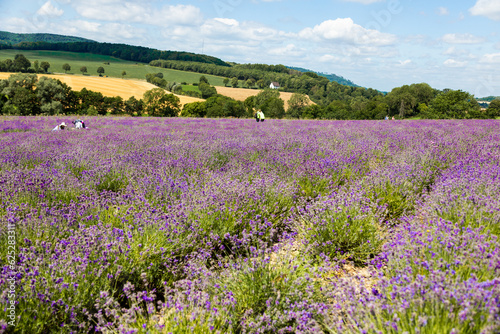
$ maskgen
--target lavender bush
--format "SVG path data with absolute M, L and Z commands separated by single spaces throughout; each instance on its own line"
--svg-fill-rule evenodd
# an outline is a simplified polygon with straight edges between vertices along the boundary
M 90 117 L 87 130 L 50 131 L 57 123 L 72 121 L 61 117 L 4 117 L 0 119 L 0 281 L 1 291 L 0 332 L 39 333 L 51 332 L 176 333 L 330 333 L 496 333 L 500 331 L 500 285 L 499 221 L 500 134 L 498 121 L 408 121 L 404 122 L 271 120 L 264 125 L 246 120 L 127 118 Z

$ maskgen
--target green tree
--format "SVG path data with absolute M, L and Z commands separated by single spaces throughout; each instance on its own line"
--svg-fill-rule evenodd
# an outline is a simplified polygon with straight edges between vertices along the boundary
M 87 67 L 86 66 L 82 66 L 80 69 L 80 73 L 81 71 L 83 76 L 86 72 L 87 74 Z
M 280 93 L 276 90 L 267 88 L 263 90 L 256 95 L 254 101 L 256 109 L 261 109 L 267 117 L 272 118 L 282 118 L 281 110 L 279 106 L 281 105 L 278 100 L 282 101 L 280 97 Z M 283 106 L 285 105 L 283 101 Z
M 203 83 L 209 85 L 209 83 L 208 79 L 204 76 L 202 75 L 199 79 L 199 84 L 201 85 Z
M 104 103 L 107 110 L 111 115 L 121 115 L 125 113 L 124 110 L 124 102 L 122 97 L 118 96 L 114 97 L 104 97 Z
M 246 98 L 243 103 L 246 110 L 246 117 L 253 118 L 255 113 L 255 104 L 256 96 L 250 96 Z
M 22 74 L 21 73 L 12 75 L 6 80 L 0 80 L 0 105 L 2 105 L 2 114 L 23 115 L 35 115 L 39 113 L 39 102 L 34 92 L 35 85 L 38 80 L 36 74 Z
M 49 62 L 45 61 L 42 61 L 40 64 L 40 66 L 43 70 L 46 74 L 47 73 L 49 68 L 50 68 L 50 66 Z
M 22 54 L 17 54 L 14 59 L 13 66 L 15 71 L 21 71 L 26 72 L 31 65 L 31 62 Z
M 320 106 L 316 104 L 311 104 L 313 105 L 308 105 L 302 112 L 302 118 L 307 119 L 315 119 L 320 118 L 323 112 L 323 108 Z
M 238 87 L 239 81 L 237 77 L 233 77 L 231 81 L 231 84 L 233 88 L 237 88 Z
M 66 92 L 65 88 L 59 80 L 54 79 L 45 77 L 41 77 L 37 83 L 35 93 L 39 100 L 41 105 L 40 108 L 42 113 L 48 115 L 57 115 L 63 113 L 63 103 L 66 97 Z
M 404 86 L 393 89 L 386 97 L 387 103 L 390 108 L 390 112 L 389 112 L 391 116 L 398 114 L 400 118 L 408 117 L 414 115 L 414 109 L 417 105 L 417 100 L 411 87 L 405 84 Z
M 196 117 L 201 118 L 205 117 L 206 113 L 206 106 L 205 102 L 191 102 L 193 103 L 189 103 L 185 104 L 181 112 L 180 116 L 183 117 Z
M 145 92 L 143 97 L 144 105 L 144 112 L 150 116 L 161 117 L 175 117 L 179 114 L 180 110 L 180 99 L 176 96 L 172 94 L 167 94 L 165 90 L 160 88 L 155 88 Z
M 65 72 L 66 73 L 71 70 L 71 66 L 67 63 L 64 63 L 62 67 Z
M 38 73 L 40 72 L 40 68 L 39 61 L 37 60 L 35 60 L 33 64 L 35 72 Z
M 481 118 L 487 117 L 485 114 L 480 112 L 480 106 L 472 95 L 466 92 L 459 90 L 449 90 L 438 95 L 431 103 L 429 113 L 427 116 L 431 118 L 445 118 L 458 119 Z
M 4 105 L 4 113 L 25 116 L 35 115 L 39 114 L 40 109 L 39 106 L 39 102 L 36 96 L 33 91 L 28 89 L 24 87 L 16 87 L 13 92 L 13 98 L 8 102 L 12 103 Z
M 245 108 L 243 102 L 235 100 L 229 97 L 217 95 L 206 100 L 205 104 L 206 106 L 206 116 L 211 118 L 226 117 L 241 117 L 245 115 Z
M 327 107 L 322 117 L 321 118 L 327 119 L 346 120 L 351 118 L 351 110 L 348 101 L 334 100 Z
M 83 113 L 88 115 L 91 116 L 95 116 L 99 115 L 98 110 L 94 107 L 96 106 L 91 106 Z
M 97 68 L 97 73 L 101 76 L 105 73 L 105 69 L 101 66 Z
M 255 79 L 251 78 L 249 78 L 246 82 L 247 87 L 250 88 L 254 87 L 256 82 Z
M 309 99 L 308 99 L 307 95 L 300 93 L 293 93 L 288 102 L 287 116 L 291 118 L 301 118 L 304 111 L 307 107 L 309 103 Z
M 226 77 L 226 78 L 223 79 L 224 86 L 227 86 L 230 81 L 230 79 Z
M 104 97 L 101 92 L 96 92 L 83 88 L 78 94 L 77 98 L 81 101 L 80 109 L 82 113 L 87 113 L 87 111 L 91 106 L 94 107 L 99 115 L 106 115 L 108 111 L 105 102 Z
M 201 82 L 199 85 L 199 89 L 202 95 L 203 100 L 204 99 L 207 99 L 217 94 L 217 91 L 215 87 L 208 84 L 204 82 Z
M 134 96 L 131 96 L 128 100 L 124 102 L 124 113 L 131 116 L 141 116 L 143 111 L 144 106 L 143 103 L 142 99 L 137 100 Z
M 283 118 L 283 117 L 285 113 L 284 105 L 284 101 L 280 98 L 274 97 L 272 97 L 268 99 L 260 106 L 260 108 L 268 118 L 272 118 L 279 119 Z
M 493 118 L 495 118 L 500 117 L 500 99 L 496 99 L 492 101 L 491 102 L 487 110 L 487 113 L 488 117 Z
M 124 71 L 126 70 L 122 71 L 121 76 L 122 74 L 122 78 L 126 75 L 127 75 L 126 71 Z

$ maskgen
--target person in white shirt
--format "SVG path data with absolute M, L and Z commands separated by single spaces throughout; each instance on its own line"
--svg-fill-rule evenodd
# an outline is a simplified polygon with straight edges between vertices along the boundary
M 62 122 L 62 123 L 56 126 L 52 131 L 56 131 L 63 130 L 67 127 L 66 126 L 65 122 Z

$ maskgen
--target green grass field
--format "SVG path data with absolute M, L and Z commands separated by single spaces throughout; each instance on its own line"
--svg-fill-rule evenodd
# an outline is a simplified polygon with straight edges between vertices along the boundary
M 101 66 L 105 69 L 104 75 L 111 77 L 116 77 L 121 78 L 123 70 L 127 73 L 124 77 L 144 80 L 147 73 L 163 73 L 164 79 L 170 82 L 184 82 L 191 84 L 198 81 L 202 74 L 190 72 L 152 67 L 146 64 L 128 61 L 108 56 L 97 55 L 86 53 L 77 53 L 58 51 L 37 51 L 15 50 L 0 50 L 0 61 L 7 59 L 14 59 L 16 54 L 22 54 L 31 61 L 32 65 L 35 60 L 41 61 L 47 61 L 50 65 L 49 72 L 54 73 L 66 73 L 63 69 L 63 64 L 67 63 L 71 66 L 71 70 L 67 72 L 68 74 L 81 75 L 80 69 L 83 65 L 87 67 L 87 75 L 97 75 L 97 68 Z M 224 86 L 223 81 L 223 77 L 209 75 L 205 75 L 211 85 L 220 86 Z M 110 63 L 108 65 L 103 63 Z

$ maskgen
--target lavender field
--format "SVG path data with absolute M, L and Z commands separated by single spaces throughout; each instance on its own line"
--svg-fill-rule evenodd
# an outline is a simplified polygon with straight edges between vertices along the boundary
M 500 121 L 312 121 L 268 120 L 264 123 L 241 119 L 122 118 L 86 118 L 89 129 L 50 132 L 59 122 L 72 120 L 60 117 L 0 118 L 0 285 L 1 289 L 0 332 L 13 333 L 407 333 L 500 333 Z

